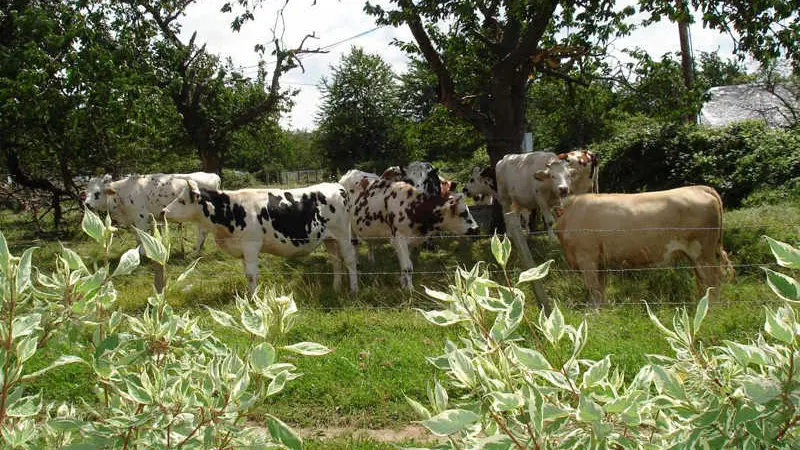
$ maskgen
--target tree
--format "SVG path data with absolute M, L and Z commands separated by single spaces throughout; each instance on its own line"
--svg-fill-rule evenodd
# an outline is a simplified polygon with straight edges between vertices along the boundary
M 55 226 L 61 221 L 61 201 L 64 197 L 78 199 L 78 188 L 73 181 L 75 175 L 88 174 L 100 160 L 108 171 L 120 160 L 140 161 L 171 147 L 176 138 L 167 125 L 176 119 L 175 109 L 164 108 L 162 93 L 149 77 L 151 58 L 141 49 L 149 34 L 148 28 L 124 20 L 117 4 L 100 1 L 72 2 L 39 2 L 19 0 L 3 5 L 0 17 L 0 146 L 6 169 L 16 184 L 50 196 Z M 161 150 L 142 153 L 142 148 Z M 138 158 L 129 157 L 135 151 Z
M 519 151 L 525 130 L 526 92 L 529 81 L 536 73 L 565 79 L 575 60 L 595 54 L 609 38 L 627 30 L 621 20 L 633 13 L 633 7 L 615 11 L 613 1 L 574 2 L 538 1 L 426 1 L 392 0 L 398 8 L 391 10 L 367 3 L 365 9 L 376 17 L 378 23 L 392 26 L 408 25 L 415 39 L 415 44 L 405 43 L 402 47 L 411 54 L 421 54 L 438 79 L 437 99 L 458 116 L 477 129 L 485 139 L 491 162 L 495 163 L 506 154 Z
M 400 76 L 399 99 L 401 103 L 401 111 L 406 120 L 405 142 L 414 160 L 436 161 L 444 160 L 449 161 L 468 159 L 483 143 L 479 133 L 465 121 L 437 102 L 437 82 L 435 74 L 429 69 L 426 63 L 418 58 L 411 58 L 408 71 Z
M 723 61 L 717 52 L 701 52 L 700 59 L 700 70 L 698 76 L 698 82 L 703 84 L 706 88 L 745 83 L 751 81 L 752 77 L 748 76 L 745 67 L 735 61 L 728 59 Z
M 397 79 L 390 66 L 378 55 L 368 54 L 361 48 L 353 47 L 349 53 L 342 56 L 337 66 L 331 66 L 331 78 L 323 78 L 321 83 L 322 103 L 317 118 L 319 130 L 319 144 L 326 157 L 329 168 L 333 171 L 343 171 L 357 166 L 362 169 L 381 172 L 388 166 L 402 162 L 408 157 L 402 141 L 402 126 L 396 112 L 400 109 Z
M 734 40 L 736 53 L 741 57 L 748 54 L 762 64 L 784 57 L 792 61 L 795 69 L 800 68 L 800 16 L 796 2 L 784 0 L 740 1 L 728 0 L 689 0 L 678 2 L 671 0 L 639 0 L 640 9 L 651 14 L 644 24 L 659 22 L 664 15 L 673 20 L 686 20 L 690 23 L 694 20 L 683 5 L 689 4 L 700 13 L 703 19 L 703 26 L 711 28 L 727 34 Z
M 643 50 L 635 49 L 627 52 L 633 57 L 635 62 L 630 63 L 632 70 L 632 79 L 621 95 L 621 108 L 625 111 L 632 114 L 643 114 L 665 122 L 680 122 L 687 116 L 696 117 L 702 106 L 706 87 L 695 83 L 691 89 L 686 88 L 682 80 L 682 69 L 681 62 L 670 53 L 663 54 L 660 60 L 655 60 Z
M 296 92 L 280 88 L 280 77 L 290 70 L 302 66 L 299 56 L 305 53 L 313 53 L 319 51 L 304 49 L 305 41 L 313 35 L 306 36 L 296 48 L 287 48 L 279 36 L 280 30 L 275 27 L 272 41 L 275 66 L 268 84 L 263 62 L 259 77 L 250 87 L 243 101 L 231 102 L 225 91 L 228 84 L 246 81 L 221 64 L 218 57 L 207 52 L 204 46 L 195 45 L 196 31 L 186 43 L 179 38 L 180 25 L 177 20 L 195 0 L 170 0 L 156 3 L 144 0 L 128 0 L 134 15 L 141 21 L 154 21 L 161 36 L 153 43 L 162 58 L 162 84 L 168 87 L 169 94 L 182 119 L 182 124 L 192 144 L 196 148 L 205 171 L 221 173 L 225 154 L 230 147 L 233 134 L 266 116 L 278 113 Z M 232 27 L 237 31 L 244 22 L 254 17 L 248 1 L 240 0 L 247 9 L 235 18 Z M 222 12 L 229 12 L 233 9 L 229 2 L 222 7 Z M 266 46 L 259 44 L 256 49 L 262 57 Z

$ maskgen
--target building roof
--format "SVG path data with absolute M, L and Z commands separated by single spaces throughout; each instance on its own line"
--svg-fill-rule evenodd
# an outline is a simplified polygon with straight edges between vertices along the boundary
M 771 127 L 784 127 L 793 125 L 792 113 L 790 109 L 781 99 L 794 106 L 794 111 L 800 113 L 800 101 L 784 86 L 775 84 L 774 93 L 767 90 L 766 85 L 748 84 L 721 86 L 711 88 L 707 92 L 710 98 L 706 101 L 700 113 L 699 122 L 704 125 L 715 127 L 722 127 L 738 121 L 749 120 L 761 120 Z

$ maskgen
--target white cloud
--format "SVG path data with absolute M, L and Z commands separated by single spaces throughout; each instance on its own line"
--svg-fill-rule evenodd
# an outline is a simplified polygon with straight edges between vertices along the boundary
M 295 99 L 295 105 L 291 113 L 282 119 L 283 125 L 298 129 L 310 129 L 314 127 L 314 118 L 320 102 L 319 82 L 353 45 L 360 46 L 370 53 L 377 53 L 399 73 L 405 70 L 407 59 L 399 49 L 389 44 L 394 38 L 411 41 L 411 35 L 407 27 L 396 28 L 386 27 L 376 29 L 375 19 L 363 12 L 364 0 L 320 0 L 312 7 L 312 0 L 291 0 L 284 12 L 285 25 L 284 41 L 287 46 L 297 46 L 306 34 L 315 33 L 318 39 L 307 41 L 307 47 L 325 47 L 336 43 L 324 54 L 310 54 L 303 57 L 304 72 L 295 69 L 284 77 L 281 84 L 299 89 L 300 93 Z M 261 42 L 270 50 L 276 10 L 283 2 L 265 2 L 265 6 L 255 12 L 256 20 L 246 24 L 239 33 L 232 32 L 230 26 L 233 16 L 219 12 L 224 0 L 205 0 L 191 5 L 182 21 L 184 41 L 196 30 L 198 43 L 206 43 L 209 51 L 225 57 L 229 56 L 235 65 L 243 67 L 246 74 L 254 74 L 257 57 L 253 47 Z M 617 50 L 640 46 L 656 58 L 667 52 L 679 52 L 677 24 L 665 21 L 637 31 L 615 42 L 613 47 Z M 701 24 L 692 24 L 691 31 L 694 53 L 720 51 L 722 58 L 730 57 L 733 45 L 730 38 L 715 31 L 702 28 Z M 359 37 L 353 37 L 363 32 L 369 32 Z

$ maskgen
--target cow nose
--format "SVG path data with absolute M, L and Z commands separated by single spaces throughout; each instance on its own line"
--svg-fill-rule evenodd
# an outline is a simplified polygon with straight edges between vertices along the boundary
M 558 191 L 559 189 L 559 194 L 561 197 L 565 197 L 568 195 L 569 191 L 569 190 L 568 186 L 559 186 Z
M 466 234 L 469 235 L 477 235 L 479 234 L 480 228 L 477 226 L 473 226 L 468 229 Z

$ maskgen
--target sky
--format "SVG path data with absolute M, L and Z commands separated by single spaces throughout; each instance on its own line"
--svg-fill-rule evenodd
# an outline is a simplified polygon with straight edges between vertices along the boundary
M 307 34 L 315 33 L 316 39 L 306 40 L 306 48 L 323 47 L 328 53 L 305 55 L 302 60 L 305 71 L 296 69 L 286 74 L 281 80 L 281 86 L 299 89 L 300 93 L 295 98 L 295 105 L 291 112 L 282 118 L 281 123 L 284 127 L 309 130 L 315 128 L 315 118 L 321 99 L 318 87 L 323 76 L 329 76 L 331 66 L 336 66 L 352 46 L 363 47 L 367 53 L 378 54 L 399 74 L 405 71 L 407 58 L 397 47 L 389 44 L 394 38 L 409 41 L 413 39 L 408 28 L 376 27 L 374 18 L 363 12 L 364 0 L 319 0 L 312 6 L 313 0 L 290 0 L 284 11 L 283 39 L 287 47 L 296 47 Z M 187 42 L 193 31 L 197 32 L 196 43 L 207 43 L 207 50 L 223 57 L 230 57 L 236 67 L 240 67 L 245 75 L 255 75 L 258 58 L 253 47 L 260 42 L 270 49 L 275 23 L 275 12 L 284 1 L 266 0 L 264 6 L 255 11 L 255 21 L 248 22 L 238 33 L 231 31 L 232 15 L 219 12 L 226 0 L 203 0 L 190 5 L 181 21 L 183 41 Z M 610 53 L 622 58 L 621 49 L 639 47 L 647 50 L 650 55 L 657 58 L 667 52 L 679 52 L 677 25 L 666 20 L 643 29 L 637 30 L 630 35 L 614 42 Z M 719 51 L 723 58 L 732 57 L 733 42 L 729 36 L 703 28 L 701 23 L 694 23 L 690 29 L 694 53 Z M 379 4 L 386 2 L 372 0 Z

